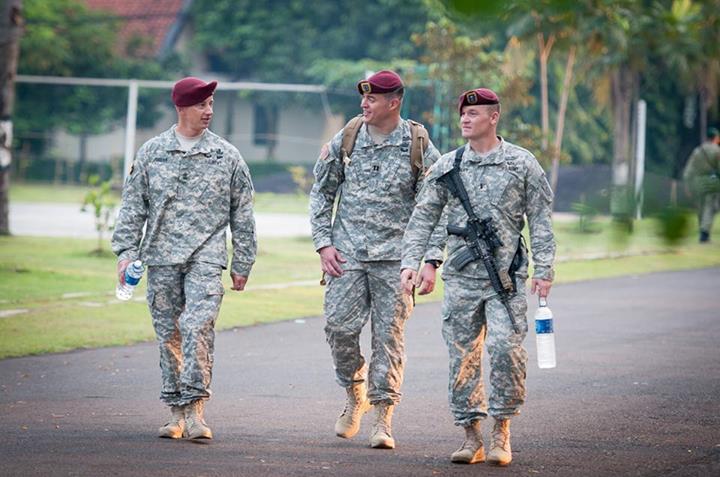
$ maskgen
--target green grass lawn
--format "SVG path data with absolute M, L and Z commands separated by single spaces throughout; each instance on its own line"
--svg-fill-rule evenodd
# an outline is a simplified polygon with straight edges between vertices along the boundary
M 144 284 L 136 293 L 137 300 L 121 303 L 114 300 L 115 260 L 109 253 L 101 257 L 89 254 L 96 241 L 85 240 L 18 237 L 0 237 L 0 358 L 63 351 L 80 348 L 119 345 L 150 340 L 154 337 L 144 298 Z M 661 271 L 720 266 L 720 244 L 698 245 L 694 235 L 675 249 L 668 249 L 654 234 L 655 221 L 645 220 L 638 223 L 633 235 L 618 240 L 608 223 L 600 222 L 602 232 L 595 234 L 576 233 L 573 222 L 564 222 L 556 225 L 559 259 L 556 269 L 558 283 Z M 227 292 L 218 322 L 218 329 L 321 315 L 323 288 L 316 284 L 320 277 L 318 260 L 309 238 L 292 239 L 264 239 L 260 241 L 258 259 L 245 293 L 229 291 L 229 277 L 225 276 Z M 439 283 L 437 291 L 428 297 L 419 297 L 419 303 L 440 299 L 443 286 Z M 284 288 L 267 287 L 276 284 L 293 284 Z M 28 310 L 20 314 L 11 315 L 12 310 Z M 595 258 L 610 254 L 613 258 Z
M 66 185 L 37 184 L 27 183 L 17 184 L 11 183 L 10 192 L 10 202 L 39 203 L 64 203 L 77 204 L 79 208 L 89 187 Z M 265 213 L 290 213 L 307 214 L 309 201 L 307 195 L 295 194 L 280 194 L 264 192 L 266 193 L 256 193 L 254 208 L 256 212 Z M 114 197 L 119 203 L 121 194 L 115 192 Z

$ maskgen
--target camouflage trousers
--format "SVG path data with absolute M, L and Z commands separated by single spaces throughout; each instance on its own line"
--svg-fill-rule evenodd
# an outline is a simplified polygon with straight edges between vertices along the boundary
M 161 400 L 170 406 L 182 406 L 196 400 L 209 398 L 212 373 L 215 333 L 214 328 L 224 293 L 221 277 L 222 271 L 220 266 L 198 262 L 190 262 L 182 265 L 158 266 L 148 266 L 148 290 L 147 299 L 160 351 L 160 365 L 162 376 Z
M 701 197 L 699 201 L 699 207 L 698 214 L 699 218 L 700 230 L 710 233 L 711 232 L 715 214 L 720 210 L 720 193 L 713 193 L 711 194 L 706 194 Z
M 516 278 L 517 293 L 510 303 L 515 318 L 522 330 L 522 334 L 515 334 L 507 311 L 488 281 L 446 274 L 442 315 L 443 319 L 442 332 L 449 351 L 449 397 L 450 409 L 456 425 L 467 426 L 473 421 L 486 418 L 488 414 L 494 417 L 509 417 L 517 414 L 525 399 L 526 392 L 525 388 L 527 353 L 522 344 L 527 332 L 527 303 L 524 278 Z M 488 409 L 482 371 L 482 356 L 485 343 L 489 354 L 491 390 Z
M 342 277 L 330 277 L 325 294 L 324 309 L 326 320 L 325 331 L 334 362 L 337 382 L 346 388 L 357 382 L 365 381 L 364 370 L 366 361 L 361 352 L 360 337 L 362 329 L 370 319 L 371 325 L 371 357 L 368 374 L 368 398 L 372 404 L 383 403 L 394 404 L 400 402 L 405 359 L 404 338 L 404 326 L 413 309 L 412 298 L 402 293 L 399 285 L 400 261 L 347 263 Z

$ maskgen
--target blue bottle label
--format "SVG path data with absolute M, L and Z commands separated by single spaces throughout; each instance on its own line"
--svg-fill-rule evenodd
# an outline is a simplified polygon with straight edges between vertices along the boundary
M 139 283 L 140 279 L 140 277 L 135 278 L 127 274 L 126 273 L 125 280 L 126 284 L 133 286 L 135 286 Z
M 541 319 L 539 320 L 535 320 L 535 328 L 537 334 L 545 334 L 554 332 L 553 325 L 553 319 Z

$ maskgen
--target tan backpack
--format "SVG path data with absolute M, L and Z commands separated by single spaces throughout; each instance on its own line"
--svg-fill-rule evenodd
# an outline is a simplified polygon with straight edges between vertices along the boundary
M 424 172 L 423 156 L 429 144 L 429 136 L 427 131 L 423 125 L 409 119 L 411 135 L 410 160 L 414 176 L 418 177 L 419 173 Z M 344 127 L 341 145 L 341 153 L 342 159 L 351 155 L 360 129 L 363 123 L 361 114 L 350 120 Z

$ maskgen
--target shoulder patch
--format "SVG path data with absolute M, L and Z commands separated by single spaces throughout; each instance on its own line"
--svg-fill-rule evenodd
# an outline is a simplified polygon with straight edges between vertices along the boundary
M 322 161 L 327 160 L 330 155 L 330 145 L 329 143 L 325 143 L 322 147 L 320 152 L 319 159 L 320 160 Z

